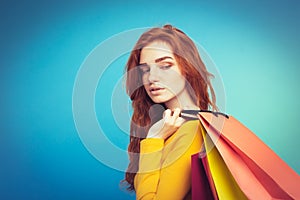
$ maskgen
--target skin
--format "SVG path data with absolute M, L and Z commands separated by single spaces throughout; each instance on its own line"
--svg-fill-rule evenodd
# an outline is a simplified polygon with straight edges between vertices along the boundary
M 179 116 L 182 109 L 199 109 L 192 100 L 186 88 L 186 78 L 181 74 L 180 67 L 175 58 L 169 45 L 160 41 L 156 41 L 151 43 L 142 49 L 140 57 L 140 63 L 139 67 L 142 72 L 142 78 L 145 89 L 150 98 L 156 103 L 163 103 L 168 109 L 164 112 L 163 119 L 154 124 L 150 129 L 146 138 L 157 138 L 166 139 L 172 135 L 185 121 L 184 119 Z

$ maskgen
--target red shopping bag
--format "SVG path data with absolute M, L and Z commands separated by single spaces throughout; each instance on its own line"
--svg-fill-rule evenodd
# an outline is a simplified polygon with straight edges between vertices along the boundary
M 218 200 L 217 196 L 215 188 L 214 189 L 213 181 L 208 179 L 211 179 L 211 175 L 207 173 L 209 173 L 209 171 L 206 158 L 201 159 L 199 158 L 199 154 L 195 154 L 191 156 L 192 165 L 191 163 L 192 171 L 192 199 L 197 200 Z
M 200 112 L 198 116 L 201 123 L 205 129 L 208 135 L 212 140 L 234 178 L 241 189 L 249 199 L 300 199 L 300 176 L 294 171 L 252 132 L 232 116 L 228 117 L 218 114 L 210 112 Z
M 223 200 L 233 199 L 246 200 L 247 198 L 232 175 L 220 153 L 216 147 L 215 148 L 211 139 L 203 128 L 199 134 L 201 134 L 203 138 L 203 144 L 201 153 L 198 154 L 199 158 L 197 159 L 202 161 L 201 162 L 205 171 L 207 179 L 203 180 L 204 176 L 200 177 L 194 172 L 195 168 L 192 164 L 192 175 L 194 175 L 192 179 L 199 181 L 203 184 L 207 184 L 210 188 L 211 192 L 213 196 L 213 199 L 218 200 L 218 199 Z M 212 196 L 209 196 L 209 192 L 204 193 L 203 190 L 206 188 L 195 188 L 195 180 L 192 184 L 192 195 L 193 199 L 211 199 Z M 192 159 L 196 159 L 195 155 Z M 204 182 L 208 179 L 208 183 Z M 207 152 L 210 148 L 212 149 Z M 200 163 L 200 161 L 197 162 Z

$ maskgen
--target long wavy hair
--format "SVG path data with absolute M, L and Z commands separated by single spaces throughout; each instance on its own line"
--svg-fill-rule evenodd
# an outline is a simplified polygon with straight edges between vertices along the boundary
M 189 87 L 187 87 L 195 104 L 201 109 L 208 109 L 217 110 L 215 94 L 210 79 L 214 76 L 208 72 L 200 57 L 199 53 L 194 43 L 185 33 L 171 25 L 167 24 L 162 27 L 153 28 L 143 33 L 132 50 L 125 68 L 127 74 L 126 77 L 126 91 L 132 101 L 133 113 L 130 125 L 130 142 L 128 148 L 129 160 L 130 162 L 128 166 L 124 181 L 128 182 L 128 190 L 131 191 L 135 190 L 134 185 L 134 178 L 138 170 L 139 161 L 140 143 L 146 136 L 150 126 L 162 117 L 161 113 L 153 113 L 157 116 L 150 117 L 149 112 L 150 108 L 155 104 L 148 95 L 143 85 L 142 78 L 142 74 L 137 67 L 139 65 L 141 50 L 146 46 L 155 41 L 164 42 L 170 46 L 182 74 L 188 82 Z

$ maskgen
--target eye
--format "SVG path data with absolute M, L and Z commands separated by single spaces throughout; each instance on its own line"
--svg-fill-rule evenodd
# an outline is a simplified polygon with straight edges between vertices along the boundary
M 143 74 L 149 72 L 150 71 L 150 67 L 146 65 L 142 65 L 138 68 L 140 68 L 140 70 Z
M 171 63 L 163 63 L 159 65 L 159 68 L 165 70 L 166 70 L 172 67 L 174 65 Z

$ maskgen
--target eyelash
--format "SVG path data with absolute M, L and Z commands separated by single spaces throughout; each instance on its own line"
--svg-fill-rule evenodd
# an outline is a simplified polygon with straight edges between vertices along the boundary
M 166 64 L 168 65 L 163 65 L 159 67 L 162 69 L 168 69 L 173 66 L 171 65 L 173 64 Z
M 169 64 L 159 66 L 160 69 L 165 70 L 166 70 L 172 67 L 174 65 L 170 63 L 167 63 Z M 141 70 L 143 74 L 147 72 L 149 72 L 150 68 L 151 67 L 146 67 L 148 68 L 144 67 L 142 68 L 141 69 Z

